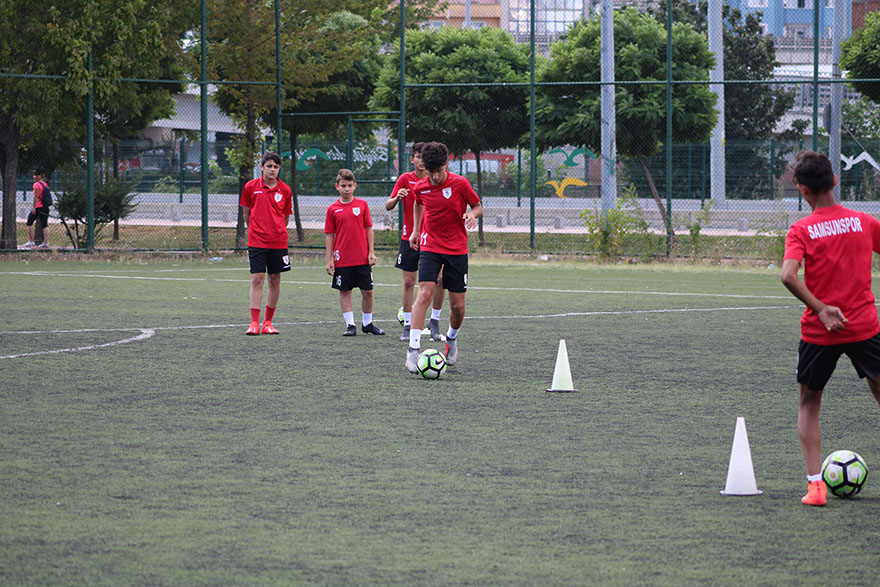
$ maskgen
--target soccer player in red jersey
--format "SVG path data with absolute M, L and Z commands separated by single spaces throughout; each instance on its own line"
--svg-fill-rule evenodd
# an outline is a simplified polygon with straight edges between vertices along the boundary
M 327 208 L 324 231 L 326 235 L 326 272 L 332 276 L 331 287 L 340 291 L 340 303 L 346 325 L 343 336 L 355 336 L 357 331 L 354 321 L 352 291 L 355 286 L 361 290 L 362 301 L 362 331 L 367 334 L 384 335 L 384 331 L 372 322 L 374 300 L 373 291 L 372 267 L 378 261 L 374 251 L 374 236 L 368 202 L 354 196 L 356 182 L 353 172 L 347 169 L 340 169 L 335 186 L 341 197 Z
M 840 355 L 847 354 L 860 377 L 865 378 L 875 399 L 880 403 L 880 324 L 871 285 L 872 252 L 880 252 L 880 222 L 871 215 L 847 209 L 835 202 L 833 189 L 837 182 L 829 158 L 816 152 L 806 151 L 799 154 L 793 168 L 793 181 L 813 211 L 809 216 L 794 223 L 788 232 L 781 275 L 782 283 L 807 307 L 801 319 L 801 338 L 798 351 L 797 379 L 799 386 L 798 431 L 807 473 L 808 493 L 801 498 L 805 505 L 822 506 L 826 501 L 826 487 L 821 475 L 821 435 L 819 416 L 823 391 L 833 372 Z M 802 259 L 804 263 L 804 279 L 797 276 Z
M 413 294 L 417 278 L 419 252 L 410 246 L 409 241 L 413 225 L 413 204 L 416 196 L 411 192 L 411 187 L 428 176 L 421 158 L 421 154 L 424 143 L 418 142 L 411 147 L 410 161 L 414 169 L 400 175 L 385 205 L 386 210 L 392 211 L 400 201 L 404 212 L 399 253 L 395 266 L 403 271 L 402 301 L 404 320 L 404 325 L 400 340 L 409 341 L 410 336 L 413 299 Z M 439 320 L 446 291 L 442 288 L 442 273 L 433 297 L 432 312 L 429 327 L 432 339 L 436 341 L 445 340 L 439 330 Z
M 447 171 L 448 151 L 443 143 L 429 142 L 422 148 L 422 159 L 429 177 L 411 188 L 415 195 L 413 232 L 410 236 L 410 245 L 419 251 L 418 294 L 413 308 L 412 325 L 405 365 L 410 372 L 417 372 L 416 362 L 420 349 L 420 338 L 426 310 L 432 299 L 439 274 L 443 272 L 443 285 L 449 292 L 450 314 L 446 348 L 446 360 L 449 365 L 455 365 L 458 357 L 457 337 L 465 315 L 465 299 L 467 286 L 468 256 L 467 229 L 474 229 L 483 211 L 480 199 L 466 178 Z
M 289 256 L 287 226 L 292 210 L 292 193 L 290 187 L 278 178 L 281 166 L 281 158 L 276 152 L 265 152 L 261 161 L 262 176 L 246 183 L 241 195 L 240 204 L 243 208 L 244 220 L 248 228 L 248 249 L 251 277 L 249 294 L 251 322 L 246 335 L 279 334 L 272 324 L 280 293 L 281 273 L 291 269 Z M 261 327 L 259 322 L 263 285 L 268 272 L 268 280 L 265 319 Z

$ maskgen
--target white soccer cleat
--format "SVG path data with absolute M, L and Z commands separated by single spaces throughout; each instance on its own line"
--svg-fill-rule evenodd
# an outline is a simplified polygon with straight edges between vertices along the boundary
M 454 338 L 446 338 L 446 361 L 447 365 L 452 366 L 457 362 L 458 355 L 457 340 Z
M 406 360 L 405 365 L 408 371 L 412 373 L 418 373 L 417 362 L 419 353 L 419 349 L 417 348 L 408 347 L 406 355 Z

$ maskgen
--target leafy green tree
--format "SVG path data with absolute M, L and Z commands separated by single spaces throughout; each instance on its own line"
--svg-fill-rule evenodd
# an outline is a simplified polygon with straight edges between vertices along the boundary
M 620 155 L 637 160 L 645 174 L 652 194 L 665 225 L 669 228 L 667 213 L 647 164 L 647 159 L 666 145 L 666 87 L 660 83 L 616 86 L 617 148 Z M 599 85 L 554 85 L 540 87 L 536 102 L 537 142 L 543 148 L 552 146 L 583 145 L 597 152 L 601 149 L 601 101 Z M 614 21 L 616 81 L 666 80 L 666 30 L 655 19 L 632 8 L 615 11 Z M 600 81 L 600 18 L 577 24 L 569 30 L 566 38 L 551 45 L 551 59 L 536 73 L 540 82 Z M 673 86 L 673 141 L 707 141 L 716 121 L 715 94 L 709 91 L 708 85 L 688 84 Z M 715 64 L 705 39 L 688 23 L 676 23 L 672 32 L 674 81 L 708 80 L 708 70 Z
M 863 27 L 853 31 L 853 35 L 841 45 L 841 51 L 840 66 L 847 71 L 847 77 L 852 80 L 865 79 L 876 79 L 880 78 L 880 22 L 880 12 L 872 12 L 866 15 Z M 859 92 L 876 103 L 880 103 L 880 82 L 854 81 L 850 84 Z
M 407 91 L 406 102 L 407 138 L 444 142 L 453 153 L 474 152 L 477 171 L 477 192 L 482 195 L 481 152 L 516 146 L 528 128 L 527 87 L 477 84 L 520 84 L 528 80 L 529 63 L 527 48 L 516 44 L 509 33 L 496 29 L 465 30 L 447 27 L 439 30 L 409 31 L 406 38 L 406 84 L 467 84 L 457 87 L 413 88 Z M 382 69 L 371 104 L 373 110 L 395 110 L 400 108 L 399 44 Z M 479 239 L 483 244 L 483 224 L 480 218 Z
M 96 121 L 109 120 L 111 111 L 123 107 L 132 97 L 131 86 L 122 82 L 122 78 L 155 78 L 162 72 L 160 64 L 178 55 L 180 34 L 189 24 L 179 4 L 170 0 L 106 0 L 86 3 L 74 0 L 61 0 L 47 5 L 19 0 L 5 0 L 0 3 L 0 71 L 10 74 L 64 77 L 60 79 L 10 77 L 0 78 L 0 136 L 3 169 L 3 218 L 0 248 L 15 248 L 15 200 L 16 178 L 23 162 L 51 169 L 74 152 L 69 149 L 50 147 L 74 141 L 84 142 L 86 128 L 86 99 L 91 79 L 94 89 Z M 93 67 L 91 74 L 87 68 L 91 51 Z M 41 146 L 50 146 L 42 154 L 35 149 Z M 157 93 L 147 103 L 158 103 Z M 150 114 L 140 120 L 149 122 Z
M 725 85 L 725 127 L 726 190 L 727 196 L 766 193 L 769 155 L 767 151 L 768 141 L 774 134 L 779 122 L 794 103 L 794 90 L 778 85 L 752 83 L 757 81 L 771 81 L 778 65 L 773 38 L 764 34 L 761 28 L 762 14 L 758 12 L 746 14 L 725 2 L 722 6 L 724 58 L 724 79 L 730 81 L 743 81 L 751 83 Z M 707 13 L 708 5 L 706 0 L 694 2 L 673 2 L 674 20 L 689 23 L 704 36 L 708 33 Z M 784 173 L 787 159 L 784 153 L 778 153 L 772 173 L 778 178 Z M 662 23 L 666 22 L 666 2 L 662 1 L 650 12 Z
M 95 239 L 97 240 L 106 226 L 113 222 L 114 228 L 113 240 L 118 240 L 118 221 L 130 215 L 138 205 L 134 202 L 136 187 L 141 178 L 138 174 L 121 178 L 114 175 L 113 170 L 104 165 L 94 176 L 94 199 Z M 75 248 L 85 248 L 87 244 L 87 235 L 86 231 L 88 207 L 87 193 L 88 189 L 86 171 L 83 164 L 72 162 L 62 166 L 60 177 L 60 190 L 56 191 L 55 209 L 71 243 Z
M 283 97 L 282 107 L 286 110 L 296 105 L 300 95 L 320 95 L 332 76 L 349 70 L 365 53 L 364 40 L 373 41 L 376 29 L 366 26 L 366 19 L 356 28 L 336 24 L 347 19 L 342 10 L 347 3 L 342 0 L 289 0 L 281 13 L 281 46 Z M 275 82 L 276 47 L 274 31 L 274 3 L 261 0 L 210 0 L 209 7 L 207 62 L 209 76 L 218 80 Z M 275 125 L 273 120 L 263 129 L 259 121 L 266 120 L 277 106 L 276 86 L 262 85 L 228 83 L 219 86 L 213 97 L 223 112 L 230 116 L 243 131 L 228 156 L 238 168 L 240 187 L 252 178 L 254 163 L 258 158 L 261 135 Z M 238 246 L 244 246 L 246 239 L 242 210 L 239 210 L 236 237 Z
M 376 34 L 364 36 L 360 31 L 370 24 L 364 17 L 348 12 L 330 14 L 322 30 L 326 32 L 331 31 L 333 38 L 344 39 L 347 50 L 362 56 L 349 67 L 330 76 L 326 80 L 297 78 L 285 85 L 283 105 L 288 113 L 344 112 L 363 111 L 367 109 L 383 59 L 380 37 Z M 283 121 L 284 129 L 289 133 L 291 160 L 290 184 L 293 192 L 294 220 L 298 241 L 303 242 L 305 238 L 299 210 L 296 156 L 299 135 L 308 133 L 323 134 L 338 132 L 347 121 L 347 116 L 320 116 L 286 117 Z M 262 121 L 270 126 L 276 118 L 276 109 L 273 104 Z M 361 136 L 372 130 L 368 126 L 358 125 L 355 130 Z M 321 53 L 309 56 L 310 61 L 320 62 L 325 58 Z

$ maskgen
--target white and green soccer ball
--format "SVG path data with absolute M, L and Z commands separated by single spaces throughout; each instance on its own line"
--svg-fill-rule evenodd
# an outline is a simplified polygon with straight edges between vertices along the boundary
M 404 310 L 403 306 L 401 306 L 398 311 L 397 315 L 397 319 L 402 326 L 405 322 Z
M 829 491 L 837 497 L 846 498 L 856 495 L 862 488 L 867 478 L 868 472 L 867 466 L 863 458 L 853 451 L 845 450 L 838 450 L 831 453 L 825 460 L 822 465 L 821 473 Z
M 436 349 L 427 349 L 418 356 L 417 363 L 417 370 L 425 379 L 437 379 L 447 370 L 447 365 L 445 355 Z

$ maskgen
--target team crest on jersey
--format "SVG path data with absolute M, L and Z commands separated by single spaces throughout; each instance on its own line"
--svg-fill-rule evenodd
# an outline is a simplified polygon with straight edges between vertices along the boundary
M 361 209 L 358 207 L 354 207 L 352 210 L 352 211 L 355 216 L 359 216 Z
M 278 203 L 280 203 L 281 202 L 283 197 L 281 193 L 277 193 L 277 191 L 274 196 L 275 201 Z
M 442 189 L 442 194 L 445 199 L 449 199 L 451 197 L 452 193 L 452 192 L 451 188 L 447 187 Z

